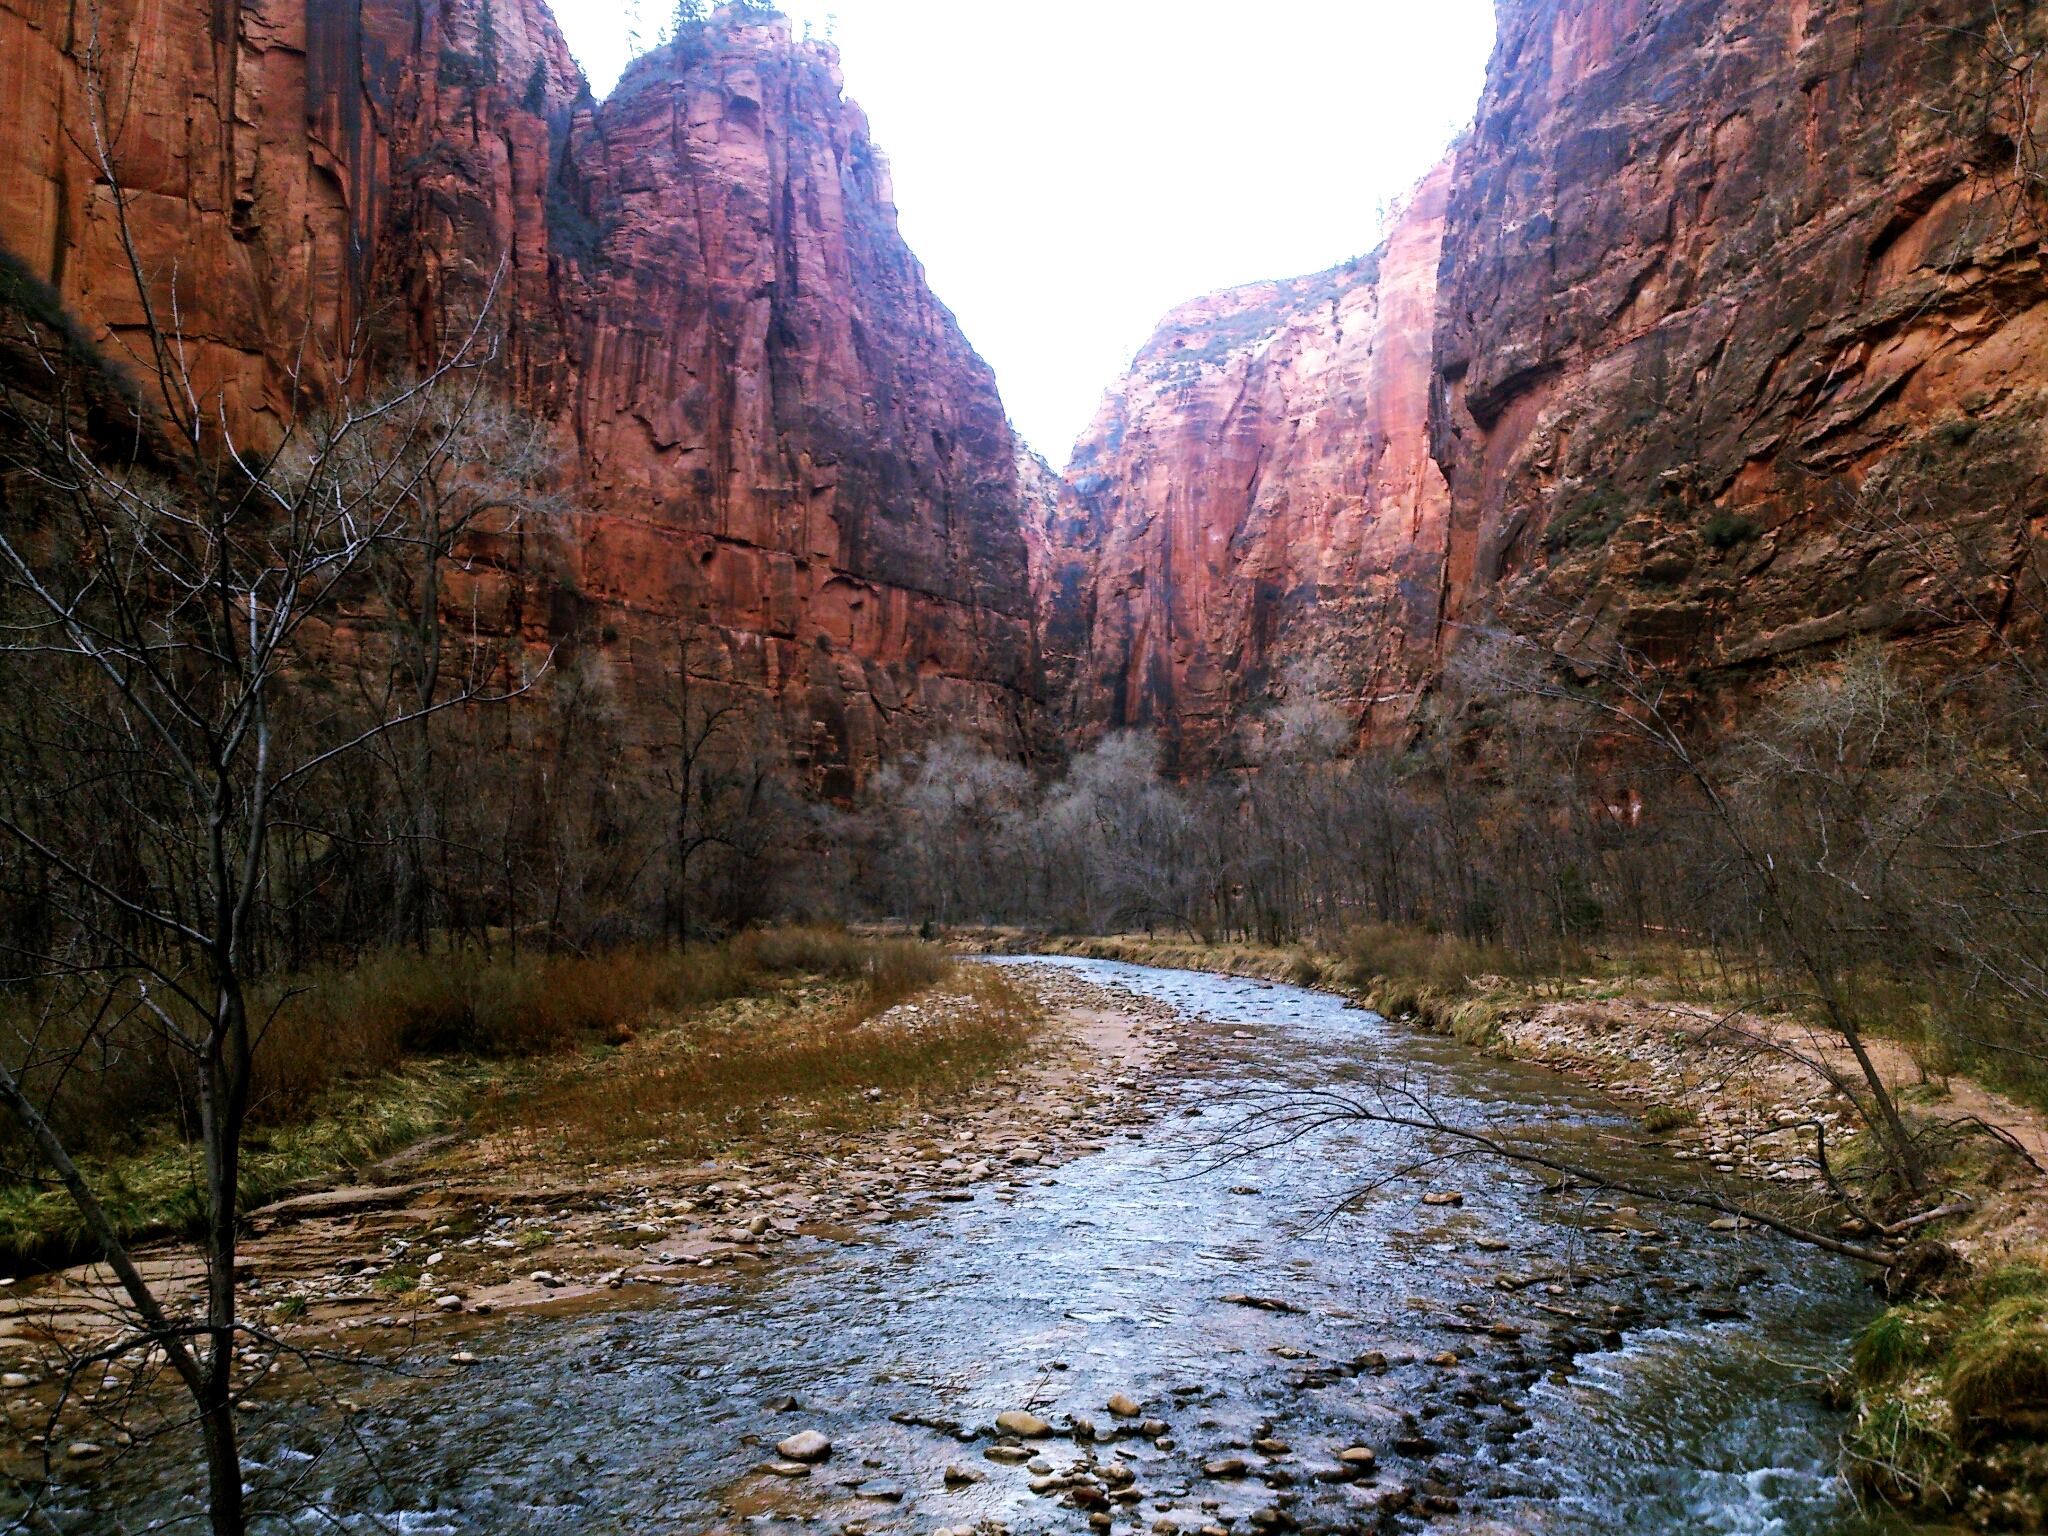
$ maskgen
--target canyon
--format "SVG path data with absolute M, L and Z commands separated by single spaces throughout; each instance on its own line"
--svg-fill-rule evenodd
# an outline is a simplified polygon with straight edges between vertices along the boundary
M 1738 698 L 1787 664 L 1871 634 L 1947 667 L 2031 617 L 2030 551 L 2048 501 L 2040 449 L 2048 338 L 2028 64 L 2041 20 L 1985 0 L 1499 0 L 1499 40 L 1473 126 L 1388 221 L 1378 250 L 1327 272 L 1199 297 L 1168 314 L 1057 474 L 1010 430 L 993 375 L 935 296 L 898 230 L 887 165 L 845 89 L 836 52 L 759 9 L 731 8 L 637 61 L 607 100 L 595 102 L 542 0 L 253 5 L 65 8 L 50 0 L 0 0 L 0 230 L 23 291 L 46 292 L 114 357 L 136 345 L 142 316 L 122 237 L 132 235 L 160 306 L 174 294 L 195 377 L 242 432 L 261 437 L 360 340 L 387 369 L 425 366 L 487 308 L 505 390 L 551 427 L 568 468 L 561 517 L 464 573 L 465 622 L 563 655 L 645 718 L 678 667 L 751 703 L 809 788 L 844 799 L 884 760 L 954 731 L 1027 762 L 1125 726 L 1157 731 L 1181 765 L 1245 761 L 1271 704 L 1309 692 L 1339 704 L 1358 742 L 1399 740 L 1472 630 L 1506 623 L 1564 649 L 1623 642 L 1668 665 L 1703 699 Z M 124 196 L 94 160 L 86 124 L 102 129 Z
M 1711 707 L 1747 696 L 1785 668 L 1868 635 L 1950 669 L 2037 619 L 2032 549 L 2048 504 L 2040 443 L 2048 360 L 2036 109 L 2024 89 L 2043 19 L 1979 0 L 1868 4 L 1839 0 L 1500 0 L 1498 42 L 1473 127 L 1397 216 L 1375 256 L 1319 276 L 1216 294 L 1167 315 L 1078 447 L 1068 478 L 1094 549 L 1086 574 L 1047 595 L 1057 621 L 1089 636 L 1068 709 L 1079 736 L 1130 725 L 1158 728 L 1191 762 L 1243 760 L 1263 708 L 1306 687 L 1343 706 L 1362 739 L 1396 740 L 1464 637 L 1497 624 L 1565 652 L 1623 644 L 1668 667 Z

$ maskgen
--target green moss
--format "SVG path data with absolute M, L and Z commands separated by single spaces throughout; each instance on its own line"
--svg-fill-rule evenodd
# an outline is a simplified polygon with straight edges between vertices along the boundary
M 2048 1333 L 2048 1268 L 2039 1262 L 2012 1262 L 1980 1274 L 1951 1295 L 1893 1307 L 1868 1325 L 1856 1342 L 1852 1361 L 1858 1415 L 1844 1447 L 1857 1483 L 1883 1497 L 1931 1513 L 1963 1512 L 1972 1524 L 1988 1529 L 2033 1529 L 2048 1504 Z

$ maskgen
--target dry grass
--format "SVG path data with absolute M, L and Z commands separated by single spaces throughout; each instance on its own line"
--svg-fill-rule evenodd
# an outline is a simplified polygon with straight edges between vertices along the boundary
M 495 1096 L 479 1116 L 480 1124 L 512 1134 L 530 1152 L 539 1157 L 697 1159 L 778 1128 L 848 1128 L 957 1091 L 982 1073 L 1021 1054 L 1040 1018 L 1033 994 L 993 967 L 939 965 L 906 951 L 879 962 L 857 980 L 791 986 L 777 996 L 735 1000 L 649 1030 L 628 1047 L 550 1069 Z M 920 999 L 916 1014 L 895 1010 L 911 995 Z
M 954 973 L 944 953 L 914 940 L 861 938 L 832 928 L 751 932 L 724 944 L 623 949 L 593 956 L 381 953 L 348 968 L 297 977 L 275 987 L 264 1004 L 242 1194 L 245 1206 L 340 1177 L 507 1097 L 509 1082 L 587 1082 L 588 1103 L 573 1115 L 594 1128 L 625 1106 L 624 1125 L 669 1089 L 605 1067 L 646 1028 L 695 1042 L 670 1068 L 683 1103 L 705 1127 L 726 1109 L 849 1084 L 889 1086 L 957 1081 L 994 1055 L 1022 1015 L 991 993 L 979 967 L 967 988 L 977 1006 L 943 1029 L 914 1035 L 858 1027 Z M 131 1238 L 193 1229 L 202 1217 L 195 1149 L 184 1115 L 190 1088 L 145 1040 L 127 1049 L 96 1052 L 54 1088 L 61 1120 L 122 1231 Z M 73 1206 L 16 1146 L 14 1179 L 0 1183 L 0 1251 L 22 1264 L 67 1262 L 90 1252 Z M 779 1019 L 766 1033 L 732 1021 Z
M 1450 990 L 1465 987 L 1474 977 L 1511 975 L 1518 969 L 1515 957 L 1503 949 L 1417 928 L 1388 924 L 1362 924 L 1347 931 L 1334 947 L 1337 974 L 1350 985 L 1361 986 L 1382 978 L 1417 989 Z

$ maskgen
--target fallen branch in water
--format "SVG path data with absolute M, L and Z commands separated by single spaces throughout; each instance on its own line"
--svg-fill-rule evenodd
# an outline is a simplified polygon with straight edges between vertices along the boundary
M 1893 1252 L 1842 1239 L 1765 1209 L 1704 1188 L 1675 1189 L 1592 1169 L 1535 1144 L 1511 1138 L 1496 1127 L 1446 1120 L 1424 1095 L 1406 1084 L 1373 1083 L 1355 1092 L 1333 1088 L 1274 1090 L 1252 1094 L 1245 1114 L 1218 1138 L 1217 1145 L 1226 1150 L 1213 1166 L 1220 1166 L 1297 1143 L 1328 1130 L 1361 1123 L 1395 1127 L 1450 1142 L 1504 1162 L 1541 1169 L 1581 1183 L 1665 1205 L 1701 1209 L 1761 1226 L 1804 1244 L 1883 1269 L 1894 1264 Z M 1932 1212 L 1890 1229 L 1898 1232 L 1956 1210 Z M 1366 1190 L 1349 1195 L 1341 1208 L 1355 1206 Z

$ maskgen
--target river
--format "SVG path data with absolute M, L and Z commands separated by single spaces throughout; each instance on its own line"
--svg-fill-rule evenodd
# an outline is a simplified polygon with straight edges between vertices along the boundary
M 1811 1392 L 1874 1306 L 1851 1265 L 1753 1234 L 1712 1232 L 1695 1216 L 1620 1213 L 1596 1192 L 1551 1193 L 1534 1174 L 1473 1161 L 1415 1169 L 1412 1137 L 1365 1125 L 1217 1167 L 1208 1153 L 1251 1091 L 1335 1082 L 1365 1063 L 1401 1073 L 1449 1113 L 1489 1105 L 1578 1136 L 1630 1123 L 1556 1074 L 1503 1061 L 1296 987 L 1096 961 L 1054 959 L 1091 980 L 1163 1000 L 1203 1023 L 1189 1063 L 1147 1087 L 1162 1103 L 1143 1129 L 1007 1192 L 925 1210 L 849 1242 L 806 1242 L 755 1280 L 611 1308 L 509 1318 L 481 1337 L 477 1364 L 361 1381 L 355 1418 L 309 1404 L 270 1419 L 253 1440 L 252 1483 L 298 1512 L 270 1528 L 448 1533 L 918 1532 L 1001 1525 L 1012 1532 L 1086 1531 L 1107 1493 L 1138 1491 L 1101 1509 L 1115 1530 L 1411 1530 L 1848 1535 L 1884 1529 L 1856 1511 L 1834 1471 L 1841 1422 Z M 183 1464 L 137 1456 L 63 1499 L 65 1528 L 104 1532 L 193 1519 Z M 1027 1447 L 1043 1471 L 985 1457 L 997 1413 L 1028 1408 L 1063 1432 Z M 832 1457 L 799 1481 L 759 1473 L 776 1440 L 806 1427 L 833 1441 Z M 1335 1453 L 1356 1445 L 1378 1453 L 1369 1476 L 1343 1477 Z M 1134 1398 L 1164 1436 L 1106 1411 L 1113 1394 Z M 1392 1173 L 1351 1214 L 1325 1220 L 1343 1197 Z M 1079 1503 L 1056 1481 L 1077 1468 L 1096 1470 Z M 1115 1442 L 1073 1439 L 1075 1417 Z

